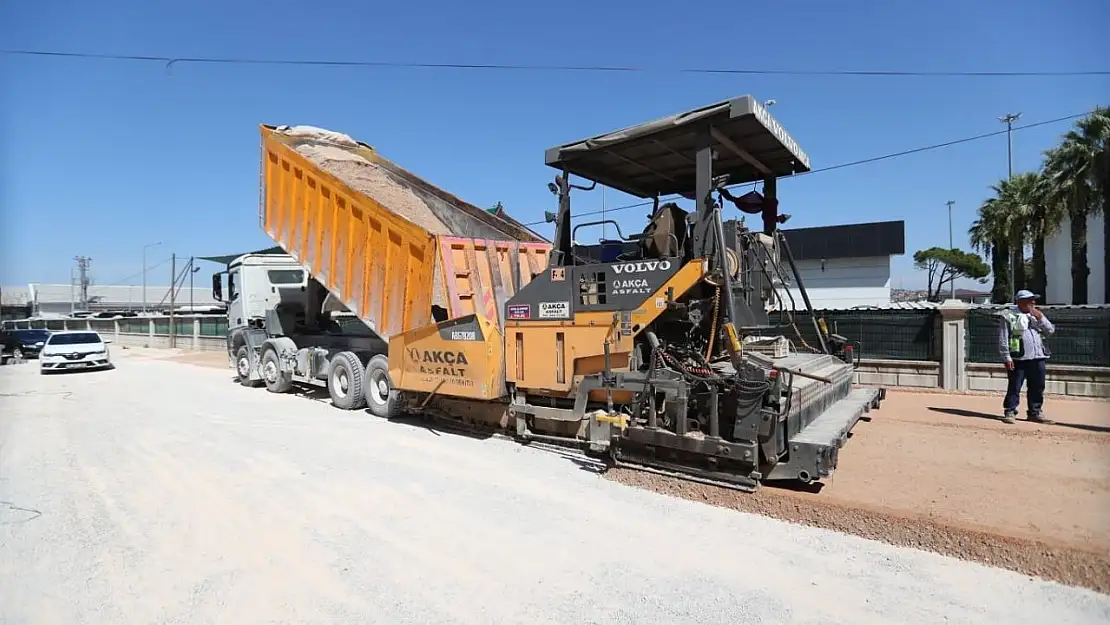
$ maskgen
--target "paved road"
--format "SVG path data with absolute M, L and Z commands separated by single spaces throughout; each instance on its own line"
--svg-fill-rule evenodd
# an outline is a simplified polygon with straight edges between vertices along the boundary
M 240 387 L 229 380 L 231 372 L 120 355 L 115 371 L 40 377 L 34 364 L 0 367 L 0 587 L 0 623 L 7 625 L 105 623 L 416 623 L 825 623 L 1110 623 L 1110 598 L 952 559 L 667 497 L 605 481 L 561 457 L 498 440 L 479 440 L 337 411 L 323 402 Z

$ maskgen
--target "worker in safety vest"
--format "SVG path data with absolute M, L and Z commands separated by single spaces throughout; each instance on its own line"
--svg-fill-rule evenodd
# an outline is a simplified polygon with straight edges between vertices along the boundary
M 1052 322 L 1034 305 L 1037 295 L 1027 290 L 1020 290 L 1015 295 L 1016 308 L 1010 308 L 1001 313 L 999 337 L 999 349 L 1008 373 L 1008 386 L 1003 405 L 1004 412 L 1003 421 L 1014 424 L 1023 383 L 1028 382 L 1027 399 L 1027 420 L 1042 423 L 1046 421 L 1042 411 L 1046 374 L 1046 361 L 1051 354 L 1042 337 L 1055 332 Z

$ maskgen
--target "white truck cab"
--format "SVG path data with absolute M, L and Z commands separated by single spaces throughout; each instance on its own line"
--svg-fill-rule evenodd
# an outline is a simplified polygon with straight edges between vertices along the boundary
M 226 302 L 228 309 L 228 330 L 248 326 L 251 319 L 265 319 L 266 311 L 273 308 L 284 299 L 288 301 L 298 289 L 303 295 L 308 283 L 308 273 L 289 255 L 245 254 L 233 260 L 225 271 L 213 275 L 213 295 Z M 226 298 L 222 286 L 224 274 L 227 282 Z
M 346 308 L 288 254 L 247 253 L 228 262 L 227 269 L 212 275 L 212 294 L 214 299 L 226 303 L 228 319 L 227 342 L 229 361 L 237 371 L 239 382 L 247 387 L 263 383 L 273 392 L 285 392 L 295 383 L 328 387 L 335 404 L 350 408 L 365 404 L 382 415 L 392 413 L 396 401 L 388 376 L 387 343 Z

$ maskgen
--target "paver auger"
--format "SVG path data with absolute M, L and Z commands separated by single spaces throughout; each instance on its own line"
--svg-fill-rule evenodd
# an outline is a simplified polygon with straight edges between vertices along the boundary
M 484 290 L 495 306 L 387 334 L 388 370 L 368 346 L 343 348 L 286 333 L 273 315 L 265 331 L 269 339 L 252 341 L 259 362 L 282 363 L 276 375 L 329 387 L 332 393 L 364 392 L 372 413 L 388 416 L 408 411 L 502 428 L 523 440 L 575 446 L 616 464 L 749 490 L 768 480 L 818 481 L 835 471 L 839 451 L 857 421 L 884 398 L 883 389 L 853 387 L 852 347 L 818 323 L 819 346 L 798 351 L 782 335 L 794 332 L 789 285 L 799 292 L 807 310 L 813 311 L 786 241 L 778 228 L 776 178 L 810 170 L 807 156 L 758 101 L 746 96 L 547 150 L 546 163 L 560 171 L 548 188 L 558 197 L 558 211 L 546 215 L 556 228 L 545 268 L 529 276 L 514 270 L 507 281 L 487 272 Z M 644 231 L 626 236 L 613 220 L 572 222 L 571 191 L 593 189 L 598 183 L 653 201 L 652 215 Z M 574 242 L 579 231 L 605 224 L 619 237 L 584 246 Z M 320 280 L 373 328 L 383 327 L 366 305 Z M 733 203 L 746 213 L 762 215 L 763 227 L 755 231 L 721 215 Z M 727 185 L 762 182 L 762 193 L 752 192 L 737 198 L 721 190 Z M 691 213 L 659 198 L 673 194 L 694 201 Z M 441 261 L 436 266 L 448 286 L 461 274 Z M 286 250 L 299 247 L 277 228 L 266 227 Z M 432 236 L 441 260 L 449 257 L 444 238 Z M 348 408 L 361 404 L 344 395 L 335 402 Z M 312 263 L 293 252 L 302 266 L 312 272 Z M 264 211 L 275 201 L 264 197 Z

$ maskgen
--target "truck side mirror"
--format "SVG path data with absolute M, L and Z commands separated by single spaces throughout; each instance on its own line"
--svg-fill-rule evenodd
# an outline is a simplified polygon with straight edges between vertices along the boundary
M 221 273 L 214 273 L 212 276 L 212 296 L 215 301 L 221 302 L 223 301 L 222 284 Z

